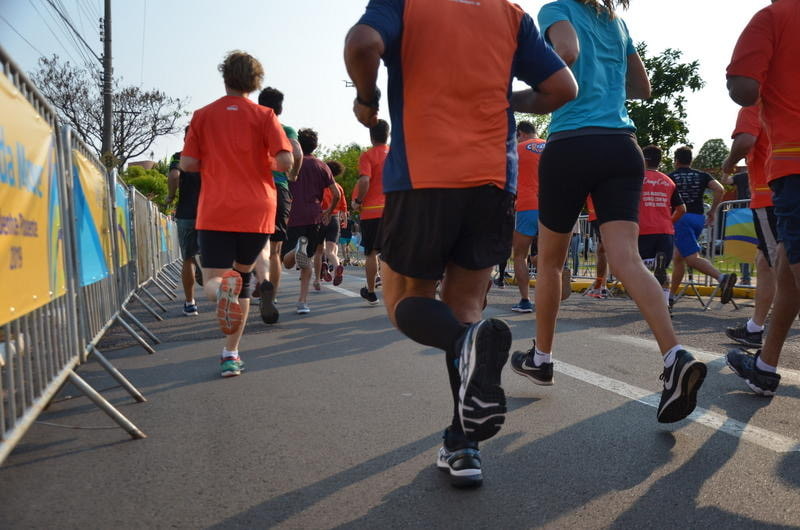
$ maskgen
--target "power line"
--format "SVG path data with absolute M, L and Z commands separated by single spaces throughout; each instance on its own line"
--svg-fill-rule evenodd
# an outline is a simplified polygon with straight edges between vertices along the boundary
M 31 0 L 28 1 L 34 9 L 42 20 L 47 28 L 64 51 L 67 55 L 74 62 L 77 64 L 78 62 L 75 58 L 61 41 L 58 37 L 54 30 L 51 28 L 46 19 L 39 10 L 35 3 Z
M 85 40 L 81 34 L 75 29 L 73 25 L 70 21 L 53 2 L 52 0 L 46 0 L 48 4 L 52 7 L 61 18 L 68 26 L 86 48 L 95 58 L 98 62 L 102 64 L 102 60 L 94 51 L 91 47 Z
M 146 29 L 147 15 L 146 17 L 147 7 L 147 0 L 144 0 L 143 5 L 144 5 L 143 16 L 143 21 L 142 40 L 141 49 L 140 72 L 140 85 L 143 84 L 144 58 L 145 56 L 145 47 Z
M 44 56 L 44 54 L 22 35 L 1 13 L 0 18 L 25 42 L 34 50 L 41 56 Z
M 58 18 L 49 10 L 48 13 L 57 27 L 61 30 L 62 34 L 72 46 L 82 60 L 84 65 L 90 70 L 92 69 L 92 62 L 90 57 L 86 53 L 81 44 L 72 33 L 69 27 L 62 18 Z M 63 5 L 61 7 L 63 10 Z

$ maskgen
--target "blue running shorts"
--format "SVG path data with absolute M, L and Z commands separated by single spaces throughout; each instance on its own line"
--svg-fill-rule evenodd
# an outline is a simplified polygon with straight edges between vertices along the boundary
M 534 237 L 538 236 L 539 229 L 538 231 L 539 210 L 524 210 L 516 212 L 515 231 L 529 237 Z
M 705 216 L 701 214 L 685 213 L 675 224 L 675 246 L 678 250 L 681 256 L 685 258 L 700 251 L 700 247 L 698 243 L 698 239 L 704 227 L 705 221 Z

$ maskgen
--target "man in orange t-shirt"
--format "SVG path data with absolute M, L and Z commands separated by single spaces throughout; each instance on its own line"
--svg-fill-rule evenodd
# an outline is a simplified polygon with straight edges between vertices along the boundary
M 292 147 L 273 111 L 248 100 L 247 95 L 259 88 L 263 79 L 263 68 L 255 58 L 239 50 L 228 54 L 220 67 L 227 95 L 194 112 L 181 154 L 180 167 L 183 171 L 201 171 L 203 182 L 200 192 L 196 222 L 206 294 L 217 303 L 217 317 L 222 330 L 227 336 L 221 357 L 221 376 L 226 377 L 240 375 L 243 364 L 239 356 L 238 348 L 249 310 L 250 300 L 250 280 L 256 259 L 275 227 L 276 193 L 271 170 L 287 171 L 293 163 Z
M 539 138 L 535 126 L 528 121 L 522 121 L 517 124 L 517 150 L 519 161 L 517 196 L 515 206 L 516 211 L 515 226 L 512 242 L 512 253 L 515 276 L 521 298 L 519 302 L 511 307 L 513 312 L 531 313 L 534 307 L 529 298 L 529 272 L 527 260 L 530 253 L 530 249 L 538 234 L 538 176 L 539 160 L 546 144 L 545 140 Z
M 354 212 L 360 211 L 361 227 L 361 245 L 364 249 L 365 259 L 366 286 L 361 289 L 361 296 L 371 304 L 377 304 L 377 297 L 375 293 L 375 282 L 378 271 L 378 257 L 381 247 L 382 220 L 385 200 L 382 181 L 384 163 L 389 152 L 388 140 L 389 136 L 389 124 L 384 120 L 378 120 L 377 124 L 370 128 L 370 138 L 373 147 L 362 154 L 359 160 L 359 172 L 360 176 L 353 193 L 352 208 Z
M 342 225 L 346 224 L 348 212 L 346 195 L 342 187 L 336 180 L 343 174 L 345 169 L 343 164 L 336 160 L 327 160 L 326 163 L 331 171 L 335 186 L 339 193 L 339 199 L 331 212 L 331 218 L 324 230 L 323 246 L 315 257 L 315 265 L 319 272 L 315 277 L 315 281 L 319 281 L 320 276 L 326 281 L 332 281 L 335 286 L 342 284 L 344 268 L 340 263 L 338 255 L 338 244 Z M 333 194 L 330 189 L 326 188 L 323 193 L 322 208 L 327 209 L 330 205 L 333 198 Z M 323 254 L 327 260 L 327 265 L 322 262 Z
M 774 302 L 770 331 L 765 338 L 762 350 L 754 357 L 733 349 L 727 356 L 728 363 L 740 377 L 746 380 L 750 388 L 760 395 L 774 396 L 780 380 L 777 367 L 783 345 L 800 307 L 800 126 L 800 62 L 797 55 L 800 50 L 800 0 L 777 0 L 754 16 L 740 36 L 727 69 L 728 87 L 731 98 L 741 106 L 752 106 L 760 101 L 762 122 L 771 146 L 767 168 L 767 180 L 772 190 L 779 242 L 776 266 L 778 287 Z
M 725 333 L 730 338 L 749 347 L 761 347 L 763 342 L 763 334 L 768 313 L 771 307 L 775 291 L 775 276 L 773 269 L 777 256 L 777 230 L 771 191 L 767 183 L 766 163 L 770 148 L 769 141 L 760 120 L 760 104 L 740 109 L 732 136 L 733 141 L 729 155 L 722 164 L 723 173 L 731 174 L 735 171 L 736 165 L 742 158 L 746 158 L 750 191 L 750 203 L 758 244 L 756 259 L 757 280 L 753 315 L 745 324 L 726 329 Z

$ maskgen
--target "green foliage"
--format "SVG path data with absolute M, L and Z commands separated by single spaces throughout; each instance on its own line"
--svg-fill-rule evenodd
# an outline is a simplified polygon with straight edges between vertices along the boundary
M 137 190 L 159 206 L 159 208 L 162 212 L 167 213 L 167 208 L 164 204 L 168 193 L 167 176 L 154 169 L 147 170 L 139 166 L 130 166 L 119 175 L 126 184 L 134 186 Z
M 169 167 L 171 159 L 170 157 L 165 157 L 165 158 L 156 162 L 153 169 L 164 175 L 169 175 Z
M 346 146 L 338 145 L 332 149 L 324 148 L 319 149 L 317 156 L 323 160 L 337 160 L 345 166 L 345 172 L 338 178 L 338 182 L 344 190 L 346 197 L 349 198 L 356 183 L 359 178 L 358 162 L 361 154 L 368 149 L 360 146 L 356 143 L 352 143 Z
M 685 108 L 687 90 L 694 92 L 700 90 L 705 84 L 698 72 L 700 63 L 696 60 L 688 63 L 679 62 L 682 55 L 681 51 L 669 48 L 657 55 L 651 57 L 647 55 L 647 45 L 643 42 L 637 45 L 637 50 L 645 65 L 652 86 L 652 97 L 647 100 L 631 100 L 627 102 L 628 111 L 637 128 L 637 139 L 640 145 L 656 144 L 660 146 L 665 153 L 671 152 L 674 146 L 687 142 L 688 129 L 685 122 L 687 116 Z
M 693 166 L 708 172 L 718 178 L 722 176 L 721 167 L 723 162 L 729 154 L 729 150 L 722 139 L 712 139 L 705 142 L 693 160 Z
M 549 127 L 551 120 L 552 114 L 542 115 L 523 113 L 515 113 L 515 119 L 516 123 L 523 121 L 527 121 L 533 124 L 536 128 L 539 137 L 546 140 L 549 133 Z

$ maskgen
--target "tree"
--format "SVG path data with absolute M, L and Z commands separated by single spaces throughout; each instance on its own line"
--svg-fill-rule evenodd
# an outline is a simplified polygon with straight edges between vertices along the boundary
M 339 145 L 331 149 L 320 149 L 318 157 L 323 160 L 336 160 L 343 164 L 345 168 L 343 175 L 339 177 L 338 181 L 345 193 L 346 197 L 351 197 L 352 191 L 356 183 L 360 176 L 358 166 L 359 159 L 361 155 L 367 149 L 360 146 L 355 142 L 345 146 Z
M 134 187 L 141 193 L 157 205 L 162 212 L 168 213 L 165 205 L 165 201 L 168 193 L 167 176 L 154 169 L 145 170 L 143 167 L 131 165 L 124 171 L 120 173 L 120 176 L 125 183 Z
M 688 127 L 684 124 L 687 116 L 685 108 L 686 98 L 685 93 L 687 89 L 694 92 L 702 88 L 705 83 L 698 74 L 699 62 L 695 60 L 689 63 L 680 63 L 681 51 L 669 48 L 654 57 L 647 56 L 647 46 L 644 42 L 637 44 L 637 50 L 643 61 L 649 76 L 652 88 L 652 97 L 647 100 L 628 100 L 627 105 L 629 114 L 637 128 L 637 140 L 641 146 L 656 144 L 667 154 L 675 145 L 687 142 Z
M 184 110 L 186 99 L 173 98 L 158 90 L 147 90 L 134 86 L 121 87 L 119 78 L 114 80 L 113 93 L 113 135 L 112 158 L 104 157 L 101 152 L 102 138 L 103 108 L 99 68 L 83 68 L 61 61 L 57 55 L 39 58 L 39 69 L 30 76 L 42 93 L 56 109 L 61 119 L 72 127 L 77 135 L 92 148 L 108 167 L 117 166 L 121 169 L 128 160 L 146 152 L 159 136 L 174 134 L 180 130 L 177 121 L 187 114 Z
M 729 150 L 722 139 L 711 139 L 704 143 L 693 160 L 693 166 L 708 172 L 719 178 L 722 174 L 721 170 L 722 164 L 725 159 L 729 154 Z

